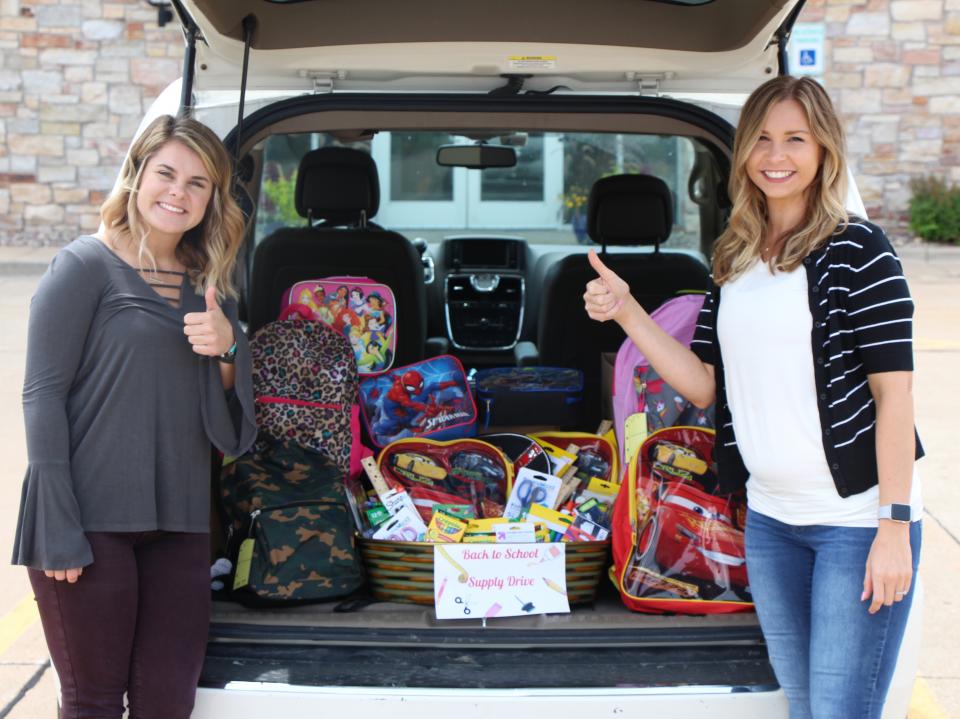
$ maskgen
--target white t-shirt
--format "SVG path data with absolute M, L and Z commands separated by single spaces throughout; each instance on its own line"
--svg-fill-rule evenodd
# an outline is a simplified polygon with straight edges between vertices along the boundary
M 750 475 L 747 485 L 748 505 L 755 511 L 792 525 L 820 524 L 869 527 L 878 525 L 879 486 L 845 498 L 838 494 L 823 450 L 821 425 L 817 405 L 811 340 L 812 318 L 809 308 L 807 278 L 803 266 L 792 272 L 771 274 L 766 263 L 758 261 L 750 270 L 723 287 L 716 327 L 725 370 L 726 392 L 738 448 Z M 914 469 L 910 503 L 915 517 L 920 517 L 921 507 L 919 477 Z

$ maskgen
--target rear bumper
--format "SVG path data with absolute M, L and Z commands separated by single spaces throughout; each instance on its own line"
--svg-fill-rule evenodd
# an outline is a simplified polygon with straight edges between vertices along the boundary
M 266 716 L 300 719 L 322 716 L 359 718 L 388 716 L 392 719 L 422 719 L 426 716 L 454 716 L 458 719 L 489 719 L 496 712 L 513 715 L 520 713 L 527 719 L 554 719 L 558 716 L 602 716 L 606 715 L 641 716 L 674 716 L 689 719 L 741 719 L 753 716 L 768 719 L 786 719 L 788 715 L 786 699 L 780 690 L 769 686 L 748 691 L 738 691 L 730 687 L 694 686 L 675 688 L 544 690 L 480 690 L 349 687 L 308 687 L 284 684 L 233 683 L 219 689 L 200 689 L 192 719 L 262 719 Z

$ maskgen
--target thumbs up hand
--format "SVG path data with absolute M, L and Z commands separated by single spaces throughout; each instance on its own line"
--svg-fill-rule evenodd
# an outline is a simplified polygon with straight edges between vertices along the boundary
M 223 312 L 217 300 L 217 291 L 215 286 L 210 286 L 205 293 L 206 311 L 188 313 L 184 315 L 184 333 L 187 337 L 195 353 L 206 356 L 217 357 L 227 352 L 233 345 L 235 340 L 233 327 Z
M 614 320 L 622 324 L 628 315 L 631 307 L 637 303 L 630 293 L 629 285 L 602 262 L 594 250 L 589 250 L 588 259 L 592 268 L 597 272 L 598 277 L 588 283 L 584 294 L 585 310 L 590 318 L 599 321 Z

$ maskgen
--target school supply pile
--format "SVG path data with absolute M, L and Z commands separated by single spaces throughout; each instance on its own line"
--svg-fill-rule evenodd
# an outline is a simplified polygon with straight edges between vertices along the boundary
M 619 489 L 617 451 L 607 422 L 604 436 L 581 433 L 559 433 L 527 437 L 520 435 L 493 435 L 491 443 L 479 438 L 442 442 L 409 438 L 390 443 L 380 452 L 378 459 L 363 462 L 372 491 L 355 494 L 363 537 L 381 540 L 423 542 L 601 542 L 608 539 L 613 504 Z M 497 442 L 511 450 L 512 460 L 492 442 Z M 567 444 L 563 449 L 549 439 Z
M 371 571 L 384 572 L 370 547 L 425 546 L 452 543 L 500 543 L 561 542 L 584 547 L 586 569 L 577 570 L 579 549 L 567 554 L 583 597 L 592 596 L 608 548 L 613 505 L 619 489 L 620 459 L 611 427 L 604 427 L 599 435 L 556 431 L 535 436 L 504 432 L 476 439 L 477 411 L 473 388 L 457 358 L 446 355 L 391 369 L 397 309 L 390 290 L 364 278 L 334 277 L 298 283 L 285 294 L 281 319 L 262 328 L 251 341 L 261 435 L 256 452 L 241 458 L 222 474 L 222 503 L 231 535 L 229 559 L 234 563 L 234 592 L 264 601 L 297 601 L 347 593 L 362 581 L 353 547 L 334 545 L 353 531 Z M 583 374 L 566 368 L 500 368 L 478 372 L 476 385 L 492 422 L 559 427 L 577 415 Z M 311 541 L 330 539 L 325 555 L 309 559 Z M 354 567 L 336 579 L 334 556 Z M 358 442 L 363 436 L 381 450 L 376 458 Z M 370 342 L 382 342 L 385 352 L 371 361 Z

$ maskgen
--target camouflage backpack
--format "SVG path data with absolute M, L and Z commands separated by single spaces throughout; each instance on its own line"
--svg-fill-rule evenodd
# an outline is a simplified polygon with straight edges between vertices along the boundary
M 246 455 L 223 468 L 220 485 L 220 501 L 228 534 L 228 553 L 235 566 L 234 597 L 243 603 L 256 605 L 300 603 L 341 597 L 357 589 L 363 582 L 361 566 L 354 539 L 354 525 L 343 482 L 344 472 L 329 458 L 288 441 L 281 443 L 268 443 L 255 453 Z

